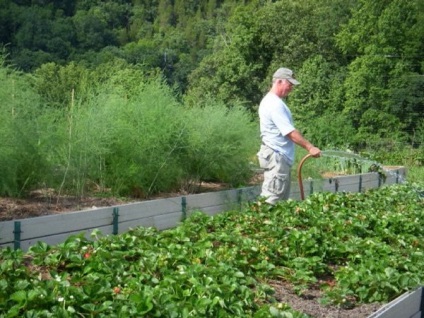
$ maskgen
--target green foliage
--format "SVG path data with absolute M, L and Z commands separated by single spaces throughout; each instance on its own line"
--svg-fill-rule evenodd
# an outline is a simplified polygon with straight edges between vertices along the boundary
M 381 141 L 377 144 L 370 144 L 362 153 L 366 156 L 385 165 L 401 165 L 406 167 L 407 171 L 407 180 L 410 182 L 422 182 L 424 175 L 424 148 L 422 142 L 420 146 L 406 145 L 390 141 L 385 142 Z
M 304 62 L 298 78 L 301 83 L 288 98 L 289 104 L 298 127 L 307 138 L 320 147 L 335 148 L 341 148 L 349 146 L 349 142 L 353 142 L 355 133 L 353 122 L 351 117 L 341 112 L 343 109 L 342 104 L 343 98 L 338 97 L 338 94 L 344 94 L 341 85 L 342 71 L 338 68 L 336 64 L 325 60 L 323 56 L 316 56 Z
M 34 86 L 39 94 L 43 97 L 46 103 L 55 107 L 70 107 L 72 96 L 79 96 L 84 94 L 83 89 L 87 86 L 88 70 L 79 66 L 75 63 L 71 63 L 65 66 L 61 66 L 54 63 L 48 63 L 44 64 L 34 72 L 35 78 Z
M 251 163 L 247 160 L 239 160 L 242 158 L 252 158 L 259 147 L 257 135 L 257 125 L 251 121 L 250 116 L 241 106 L 235 105 L 229 110 L 225 104 L 210 100 L 205 107 L 195 107 L 187 109 L 184 113 L 185 117 L 186 127 L 188 134 L 187 147 L 183 161 L 186 175 L 194 180 L 187 179 L 187 181 L 195 182 L 199 180 L 212 181 L 223 181 L 233 186 L 237 186 L 245 183 L 252 176 Z
M 177 188 L 181 177 L 180 154 L 184 148 L 186 135 L 183 122 L 182 113 L 178 111 L 180 107 L 170 93 L 165 85 L 159 82 L 152 82 L 143 87 L 137 84 L 139 91 L 126 101 L 122 97 L 110 95 L 105 89 L 102 101 L 98 105 L 103 116 L 102 120 L 106 124 L 104 131 L 107 136 L 109 153 L 105 157 L 106 181 L 117 193 L 126 194 L 132 194 L 140 196 L 148 196 L 153 193 L 170 190 Z
M 26 71 L 31 71 L 40 65 L 49 62 L 53 62 L 62 63 L 68 59 L 72 52 L 74 52 L 73 44 L 75 44 L 75 33 L 71 23 L 71 18 L 62 16 L 58 11 L 56 15 L 54 15 L 50 6 L 42 7 L 44 6 L 33 5 L 22 10 L 20 6 L 11 6 L 10 11 L 16 14 L 14 22 L 20 27 L 16 29 L 12 43 L 17 50 L 12 50 L 14 62 L 22 69 Z
M 408 168 L 407 179 L 409 182 L 413 182 L 417 183 L 422 182 L 423 179 L 424 181 L 424 167 L 421 163 L 421 165 L 414 165 Z M 422 153 L 418 160 L 422 163 L 424 157 Z
M 424 109 L 424 78 L 419 72 L 410 71 L 412 65 L 403 65 L 403 63 L 398 63 L 392 72 L 391 77 L 392 78 L 389 84 L 390 90 L 390 97 L 387 103 L 389 111 L 392 114 L 402 123 L 403 131 L 408 133 L 409 137 L 412 142 L 416 142 L 418 134 L 416 133 L 420 128 L 423 122 L 422 113 L 422 109 Z
M 383 180 L 384 180 L 389 172 L 385 170 L 382 161 L 378 161 L 377 157 L 364 152 L 357 154 L 348 149 L 344 150 L 337 150 L 327 149 L 323 150 L 320 158 L 307 160 L 302 166 L 301 173 L 302 180 L 310 179 L 317 180 L 321 180 L 324 178 L 330 178 L 339 175 L 349 175 L 366 173 L 371 172 L 378 172 Z M 305 150 L 302 149 L 296 153 L 295 166 L 299 167 L 300 161 L 309 153 Z M 292 179 L 297 182 L 299 177 L 297 173 L 292 175 Z M 321 191 L 321 189 L 315 187 L 315 191 Z
M 204 108 L 186 108 L 178 102 L 173 91 L 163 81 L 160 75 L 155 74 L 145 75 L 142 67 L 130 66 L 118 59 L 91 71 L 74 63 L 64 67 L 53 64 L 45 65 L 36 73 L 37 77 L 31 81 L 46 102 L 43 106 L 38 95 L 31 89 L 24 77 L 17 77 L 15 72 L 2 67 L 3 97 L 2 136 L 4 150 L 0 157 L 3 164 L 1 194 L 17 195 L 38 187 L 48 187 L 59 191 L 82 196 L 93 191 L 109 191 L 114 194 L 148 197 L 155 193 L 182 189 L 192 191 L 202 181 L 226 182 L 235 186 L 246 183 L 252 175 L 250 161 L 257 149 L 257 127 L 245 110 L 235 105 L 232 109 L 214 103 Z
M 295 285 L 298 293 L 312 286 L 321 288 L 326 293 L 326 301 L 345 308 L 368 302 L 388 302 L 404 292 L 423 284 L 423 222 L 421 216 L 424 205 L 421 186 L 406 184 L 392 186 L 357 194 L 337 193 L 317 193 L 300 202 L 289 200 L 274 206 L 253 204 L 245 206 L 243 212 L 231 211 L 210 217 L 200 212 L 195 212 L 179 226 L 165 231 L 139 227 L 119 235 L 103 236 L 97 231 L 92 232 L 93 242 L 82 234 L 69 237 L 64 243 L 54 246 L 39 242 L 25 254 L 8 248 L 0 250 L 0 314 L 10 317 L 27 316 L 58 316 L 147 317 L 309 317 L 294 311 L 273 297 L 273 288 L 265 283 L 272 278 Z
M 204 59 L 196 70 L 190 75 L 188 96 L 199 100 L 204 93 L 213 95 L 228 103 L 232 100 L 239 100 L 244 103 L 246 108 L 255 110 L 264 92 L 264 87 L 268 87 L 270 83 L 269 75 L 280 65 L 281 61 L 293 67 L 302 63 L 309 51 L 313 50 L 314 44 L 308 20 L 300 21 L 298 20 L 311 14 L 311 7 L 298 5 L 292 2 L 267 3 L 262 6 L 258 3 L 253 3 L 249 6 L 237 8 L 226 25 L 226 33 L 215 42 L 215 51 Z M 311 42 L 307 43 L 299 40 L 303 38 L 312 38 Z M 281 32 L 277 25 L 285 26 L 285 32 Z M 296 27 L 290 21 L 297 20 Z M 254 10 L 256 15 L 251 15 Z
M 382 138 L 409 142 L 414 136 L 423 106 L 423 61 L 424 8 L 421 0 L 332 0 L 271 1 L 257 0 L 244 1 L 234 0 L 218 1 L 214 0 L 189 2 L 164 0 L 158 1 L 34 1 L 0 2 L 0 42 L 8 47 L 10 63 L 25 71 L 44 73 L 46 80 L 70 74 L 67 84 L 63 79 L 63 85 L 73 83 L 78 71 L 87 72 L 116 60 L 139 66 L 147 73 L 162 72 L 166 82 L 178 93 L 178 98 L 191 105 L 202 105 L 212 97 L 230 106 L 237 103 L 254 112 L 261 98 L 269 86 L 271 74 L 282 65 L 292 68 L 303 83 L 290 97 L 297 123 L 303 130 L 314 125 L 314 118 L 321 117 L 323 122 L 338 113 L 341 118 L 334 123 L 336 132 L 345 124 L 349 132 L 356 130 L 345 143 L 360 148 L 365 147 L 368 140 L 373 142 Z M 60 97 L 68 106 L 70 95 L 69 86 L 56 87 L 47 81 L 41 84 L 43 97 Z M 342 140 L 332 132 L 325 131 L 321 124 L 307 136 L 317 136 L 316 142 L 325 143 L 330 139 L 332 147 Z M 64 69 L 59 69 L 58 65 L 69 65 Z M 80 90 L 87 85 L 81 83 Z
M 346 101 L 343 111 L 354 119 L 354 126 L 359 129 L 358 137 L 363 140 L 372 137 L 397 139 L 402 138 L 404 133 L 410 133 L 410 129 L 416 127 L 412 123 L 416 118 L 416 109 L 423 107 L 420 101 L 412 96 L 420 96 L 421 89 L 416 89 L 422 84 L 415 72 L 423 72 L 419 63 L 423 45 L 422 20 L 424 16 L 421 1 L 369 1 L 363 0 L 353 13 L 352 17 L 336 36 L 338 45 L 348 56 L 352 57 L 346 82 Z M 401 108 L 404 116 L 398 115 Z M 407 94 L 400 98 L 398 94 Z
M 44 111 L 40 106 L 40 100 L 38 96 L 31 88 L 28 84 L 27 77 L 8 68 L 0 66 L 0 114 L 0 194 L 15 196 L 24 194 L 28 189 L 37 185 L 45 179 L 48 165 L 45 158 L 41 155 L 39 150 L 41 146 L 41 133 L 44 127 L 45 122 L 43 121 Z
M 282 65 L 292 68 L 302 83 L 288 98 L 298 128 L 321 149 L 352 147 L 355 151 L 366 150 L 381 141 L 388 145 L 392 141 L 408 143 L 416 148 L 420 146 L 419 136 L 422 129 L 423 90 L 423 1 L 371 0 L 230 1 L 104 1 L 35 1 L 0 1 L 0 41 L 9 54 L 1 59 L 35 75 L 31 83 L 41 98 L 35 97 L 32 112 L 40 112 L 29 125 L 21 130 L 28 148 L 19 154 L 30 154 L 31 162 L 39 162 L 40 169 L 26 163 L 27 169 L 45 171 L 44 156 L 47 160 L 48 172 L 41 180 L 54 179 L 54 184 L 73 188 L 74 182 L 82 192 L 83 184 L 95 182 L 106 185 L 118 172 L 106 182 L 104 169 L 108 164 L 104 153 L 114 152 L 106 146 L 112 137 L 102 133 L 92 137 L 84 136 L 83 127 L 114 126 L 109 124 L 88 123 L 81 119 L 85 116 L 109 116 L 96 101 L 97 96 L 109 109 L 129 107 L 139 102 L 139 91 L 146 89 L 146 81 L 163 76 L 164 82 L 172 88 L 172 96 L 162 101 L 175 105 L 180 101 L 191 107 L 225 104 L 229 109 L 238 104 L 255 113 L 260 100 L 270 85 L 271 74 Z M 242 178 L 223 169 L 223 164 L 207 163 L 216 170 L 199 173 L 197 166 L 206 159 L 203 155 L 189 165 L 181 165 L 189 153 L 197 153 L 186 144 L 198 144 L 186 132 L 191 127 L 180 122 L 168 129 L 175 129 L 175 136 L 165 133 L 170 144 L 159 150 L 169 154 L 174 144 L 169 139 L 181 136 L 180 152 L 173 175 L 191 176 L 196 181 L 201 175 L 210 181 L 219 178 L 238 185 Z M 72 153 L 92 162 L 100 171 L 89 173 L 78 158 L 75 170 L 68 163 Z M 79 145 L 86 152 L 97 147 L 87 145 L 99 142 L 99 148 L 92 157 L 78 153 Z M 191 117 L 196 110 L 189 111 L 176 105 L 180 117 Z M 16 188 L 30 183 L 27 171 L 23 182 L 15 183 L 13 193 L 22 192 Z M 5 136 L 18 136 L 9 123 L 4 125 Z M 69 178 L 71 171 L 84 171 L 83 176 Z M 135 167 L 140 163 L 137 159 L 134 165 L 118 161 L 121 166 Z M 140 180 L 140 172 L 134 172 L 129 179 Z M 82 181 L 90 173 L 96 181 Z M 54 111 L 43 113 L 45 108 L 53 105 Z M 240 164 L 231 162 L 224 166 L 236 167 Z M 126 135 L 126 130 L 120 127 L 118 134 Z M 134 185 L 122 187 L 129 191 Z M 73 135 L 81 139 L 69 139 Z

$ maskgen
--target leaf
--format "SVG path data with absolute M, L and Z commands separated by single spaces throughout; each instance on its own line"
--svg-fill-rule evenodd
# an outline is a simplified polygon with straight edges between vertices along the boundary
M 12 307 L 11 307 L 7 313 L 8 315 L 6 316 L 11 318 L 14 317 L 19 317 L 20 315 L 20 311 L 21 307 L 17 305 L 16 305 Z
M 94 304 L 88 303 L 90 304 L 85 304 L 81 305 L 81 309 L 82 308 L 90 312 L 94 312 L 96 310 L 96 306 Z
M 104 311 L 108 309 L 108 308 L 112 306 L 113 302 L 111 301 L 106 301 L 104 302 L 103 302 L 101 306 L 98 309 L 98 311 Z
M 245 277 L 244 273 L 240 271 L 237 272 L 233 275 L 238 278 L 241 278 Z
M 38 290 L 29 290 L 28 293 L 28 301 L 32 301 L 36 299 L 40 294 L 40 291 Z
M 19 303 L 25 302 L 27 298 L 27 295 L 25 291 L 21 290 L 14 293 L 10 296 L 10 299 L 15 301 Z
M 8 286 L 8 282 L 4 279 L 1 279 L 0 282 L 0 289 L 5 290 L 6 290 L 7 286 Z

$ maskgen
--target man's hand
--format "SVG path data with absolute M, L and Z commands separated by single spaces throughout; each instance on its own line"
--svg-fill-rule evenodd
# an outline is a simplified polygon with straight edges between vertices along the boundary
M 314 146 L 309 149 L 309 154 L 310 154 L 314 157 L 316 158 L 321 156 L 321 150 L 318 148 Z

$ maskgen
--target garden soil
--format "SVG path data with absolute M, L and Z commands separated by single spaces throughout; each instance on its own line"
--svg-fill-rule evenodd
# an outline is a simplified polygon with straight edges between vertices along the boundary
M 54 194 L 52 190 L 40 190 L 32 192 L 28 198 L 0 198 L 0 222 L 5 221 L 71 212 L 87 210 L 109 206 L 113 206 L 142 201 L 139 199 L 132 199 L 132 200 L 108 197 L 86 197 L 82 198 Z M 293 309 L 304 313 L 312 317 L 319 318 L 366 318 L 380 308 L 382 304 L 365 304 L 351 308 L 340 308 L 332 306 L 326 306 L 319 303 L 323 293 L 317 288 L 312 287 L 299 295 L 295 293 L 293 287 L 284 282 L 273 280 L 267 283 L 274 288 L 275 292 L 273 296 L 278 302 L 286 303 Z M 220 184 L 206 183 L 199 186 L 198 193 L 228 189 L 226 185 Z M 160 194 L 149 199 L 172 197 L 188 194 L 183 192 Z M 256 179 L 254 184 L 258 184 Z

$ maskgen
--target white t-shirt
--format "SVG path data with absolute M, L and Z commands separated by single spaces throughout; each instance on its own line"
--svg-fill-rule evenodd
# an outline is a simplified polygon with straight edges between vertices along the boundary
M 277 152 L 283 155 L 290 166 L 293 165 L 295 153 L 295 145 L 286 135 L 295 130 L 291 113 L 289 109 L 282 99 L 273 93 L 269 92 L 262 100 L 259 107 L 260 127 L 261 138 L 263 143 Z

